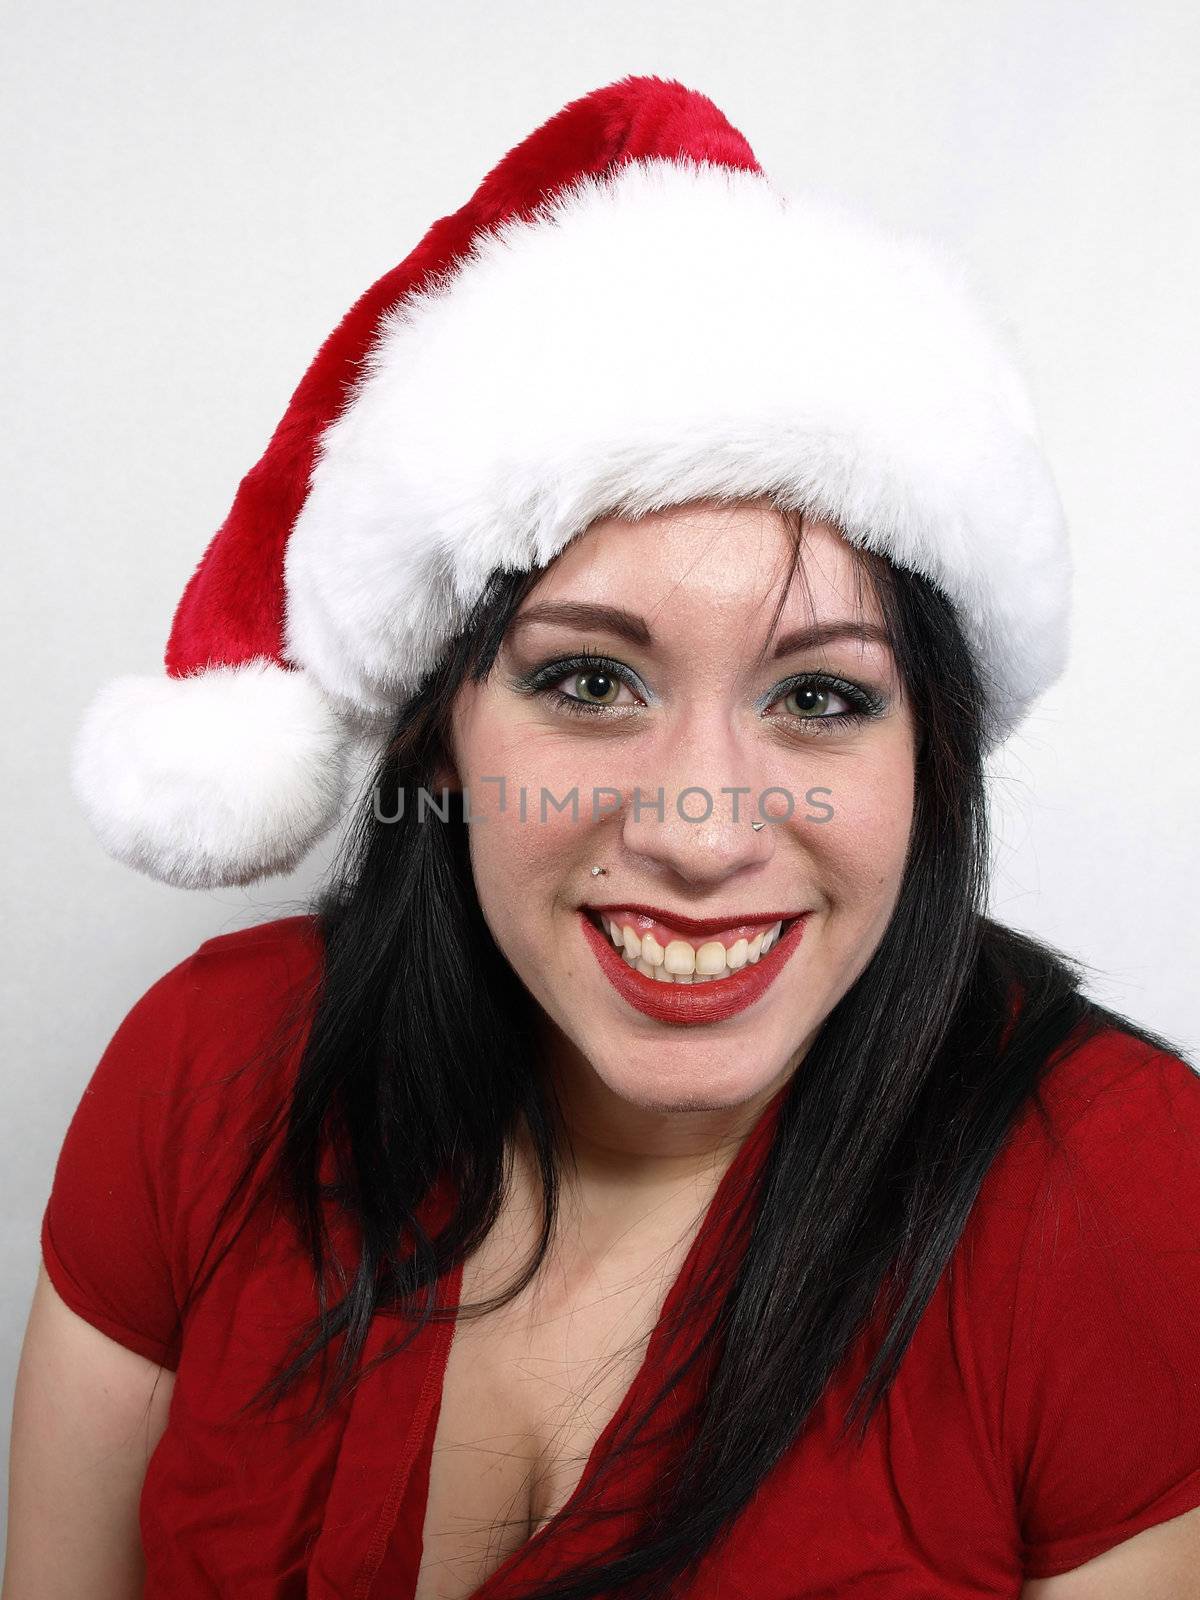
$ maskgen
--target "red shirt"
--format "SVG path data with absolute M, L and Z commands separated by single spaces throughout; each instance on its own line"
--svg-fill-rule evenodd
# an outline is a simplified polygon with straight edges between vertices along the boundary
M 779 1600 L 863 1594 L 873 1600 L 943 1600 L 1018 1595 L 1023 1576 L 1051 1576 L 1200 1503 L 1200 1075 L 1113 1029 L 1052 1069 L 1046 1093 L 1065 1156 L 1053 1157 L 1033 1112 L 1025 1112 L 990 1172 L 862 1451 L 833 1447 L 838 1422 L 867 1364 L 852 1351 L 802 1438 L 744 1510 L 719 1555 L 698 1563 L 688 1593 L 696 1600 Z M 289 1336 L 317 1310 L 311 1272 L 291 1231 L 263 1205 L 189 1314 L 181 1342 L 169 1339 L 178 1301 L 208 1239 L 249 1129 L 279 1103 L 298 1052 L 270 1070 L 219 1081 L 244 1062 L 321 959 L 315 922 L 300 915 L 210 940 L 154 984 L 121 1024 L 84 1092 L 62 1146 L 41 1235 L 46 1269 L 67 1305 L 111 1337 L 177 1373 L 166 1430 L 150 1461 L 140 1504 L 149 1600 L 191 1600 L 235 1593 L 249 1600 L 409 1600 L 415 1587 L 433 1436 L 452 1327 L 434 1325 L 360 1384 L 328 1422 L 304 1440 L 286 1425 L 316 1394 L 314 1374 L 269 1422 L 231 1415 L 280 1364 Z M 671 1296 L 716 1248 L 730 1195 L 768 1148 L 777 1096 L 728 1168 Z M 539 1531 L 517 1575 L 523 1582 L 560 1567 L 566 1551 L 561 1516 Z M 655 1376 L 661 1322 L 632 1388 L 593 1451 L 586 1477 Z M 364 1358 L 397 1341 L 398 1322 L 378 1316 Z M 514 1556 L 477 1594 L 500 1600 Z M 455 1303 L 460 1272 L 443 1280 L 442 1294 Z

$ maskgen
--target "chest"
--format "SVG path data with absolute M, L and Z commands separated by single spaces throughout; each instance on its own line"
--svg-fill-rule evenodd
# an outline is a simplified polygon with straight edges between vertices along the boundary
M 240 1411 L 259 1384 L 291 1359 L 290 1340 L 311 1313 L 312 1271 L 285 1236 L 276 1254 L 248 1227 L 199 1297 L 191 1315 L 166 1429 L 149 1463 L 139 1510 L 148 1600 L 201 1600 L 201 1596 L 247 1594 L 258 1600 L 350 1600 L 467 1600 L 546 1515 L 562 1508 L 620 1390 L 628 1388 L 671 1266 L 667 1256 L 584 1286 L 583 1274 L 551 1270 L 532 1325 L 498 1312 L 460 1321 L 448 1348 L 441 1328 L 373 1368 L 323 1430 L 299 1439 Z M 871 1347 L 852 1351 L 799 1442 L 740 1515 L 724 1547 L 696 1568 L 689 1600 L 793 1600 L 796 1595 L 865 1595 L 874 1600 L 952 1600 L 1014 1597 L 1020 1585 L 1020 1537 L 993 1441 L 1003 1441 L 1003 1372 L 973 1340 L 960 1276 L 943 1278 L 865 1443 L 850 1449 L 839 1433 L 845 1411 L 865 1375 Z M 463 1304 L 505 1288 L 526 1257 L 500 1259 L 492 1282 L 467 1263 Z M 363 1356 L 368 1367 L 396 1343 L 397 1324 L 377 1318 Z M 506 1429 L 519 1450 L 514 1477 L 498 1489 L 499 1473 L 512 1465 L 488 1436 Z M 997 1293 L 985 1301 L 986 1325 L 1008 1328 L 1012 1307 Z M 515 1509 L 525 1522 L 501 1540 L 492 1527 Z M 574 1455 L 573 1469 L 546 1442 Z M 682 1219 L 663 1234 L 687 1235 Z
M 679 1259 L 677 1247 L 643 1262 L 625 1261 L 620 1272 L 567 1274 L 552 1264 L 509 1306 L 477 1318 L 460 1318 L 451 1340 L 433 1446 L 420 1571 L 414 1600 L 467 1600 L 504 1561 L 561 1510 L 573 1494 L 599 1438 L 635 1380 Z M 480 1298 L 513 1276 L 513 1264 L 501 1275 L 495 1244 L 464 1266 L 462 1304 Z

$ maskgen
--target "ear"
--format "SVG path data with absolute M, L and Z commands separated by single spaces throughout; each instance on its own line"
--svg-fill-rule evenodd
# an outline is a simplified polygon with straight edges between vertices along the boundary
M 463 787 L 460 775 L 452 758 L 444 755 L 435 765 L 432 771 L 430 789 L 437 794 L 444 788 L 453 793 L 460 793 Z

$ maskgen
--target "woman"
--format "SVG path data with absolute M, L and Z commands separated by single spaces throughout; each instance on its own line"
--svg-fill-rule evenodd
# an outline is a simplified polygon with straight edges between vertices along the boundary
M 59 1159 L 14 1424 L 13 1593 L 49 1592 L 33 1483 L 77 1484 L 82 1377 L 47 1422 L 34 1391 L 77 1312 L 126 1425 L 144 1403 L 120 1358 L 156 1381 L 142 1454 L 112 1452 L 82 1571 L 112 1594 L 324 1596 L 899 1596 L 1192 1594 L 1200 1508 L 1200 1399 L 1187 1348 L 1200 1310 L 1200 1083 L 1172 1044 L 1084 998 L 1077 963 L 986 918 L 985 758 L 1063 668 L 1069 564 L 1058 502 L 1019 376 L 947 259 L 814 200 L 783 203 L 712 102 L 673 83 L 632 77 L 571 104 L 503 159 L 473 198 L 362 299 L 322 349 L 183 596 L 161 683 L 121 680 L 88 713 L 76 762 L 79 795 L 111 852 L 171 883 L 242 883 L 291 866 L 343 809 L 354 740 L 378 747 L 339 869 L 313 911 L 207 942 L 135 1005 L 96 1071 Z

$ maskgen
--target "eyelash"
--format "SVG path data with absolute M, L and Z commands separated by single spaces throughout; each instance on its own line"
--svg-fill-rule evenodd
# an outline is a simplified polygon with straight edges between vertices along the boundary
M 556 685 L 565 677 L 587 672 L 601 672 L 616 679 L 637 694 L 637 685 L 632 673 L 619 662 L 586 649 L 576 654 L 547 663 L 531 672 L 516 685 L 520 692 L 545 698 L 550 704 L 570 715 L 594 716 L 609 713 L 624 715 L 632 708 L 598 705 L 564 693 Z M 803 717 L 789 713 L 785 714 L 793 726 L 814 727 L 824 734 L 855 726 L 883 714 L 885 706 L 878 696 L 859 686 L 828 673 L 801 673 L 785 681 L 770 703 L 784 699 L 796 689 L 809 688 L 831 690 L 850 704 L 852 710 L 818 717 Z

